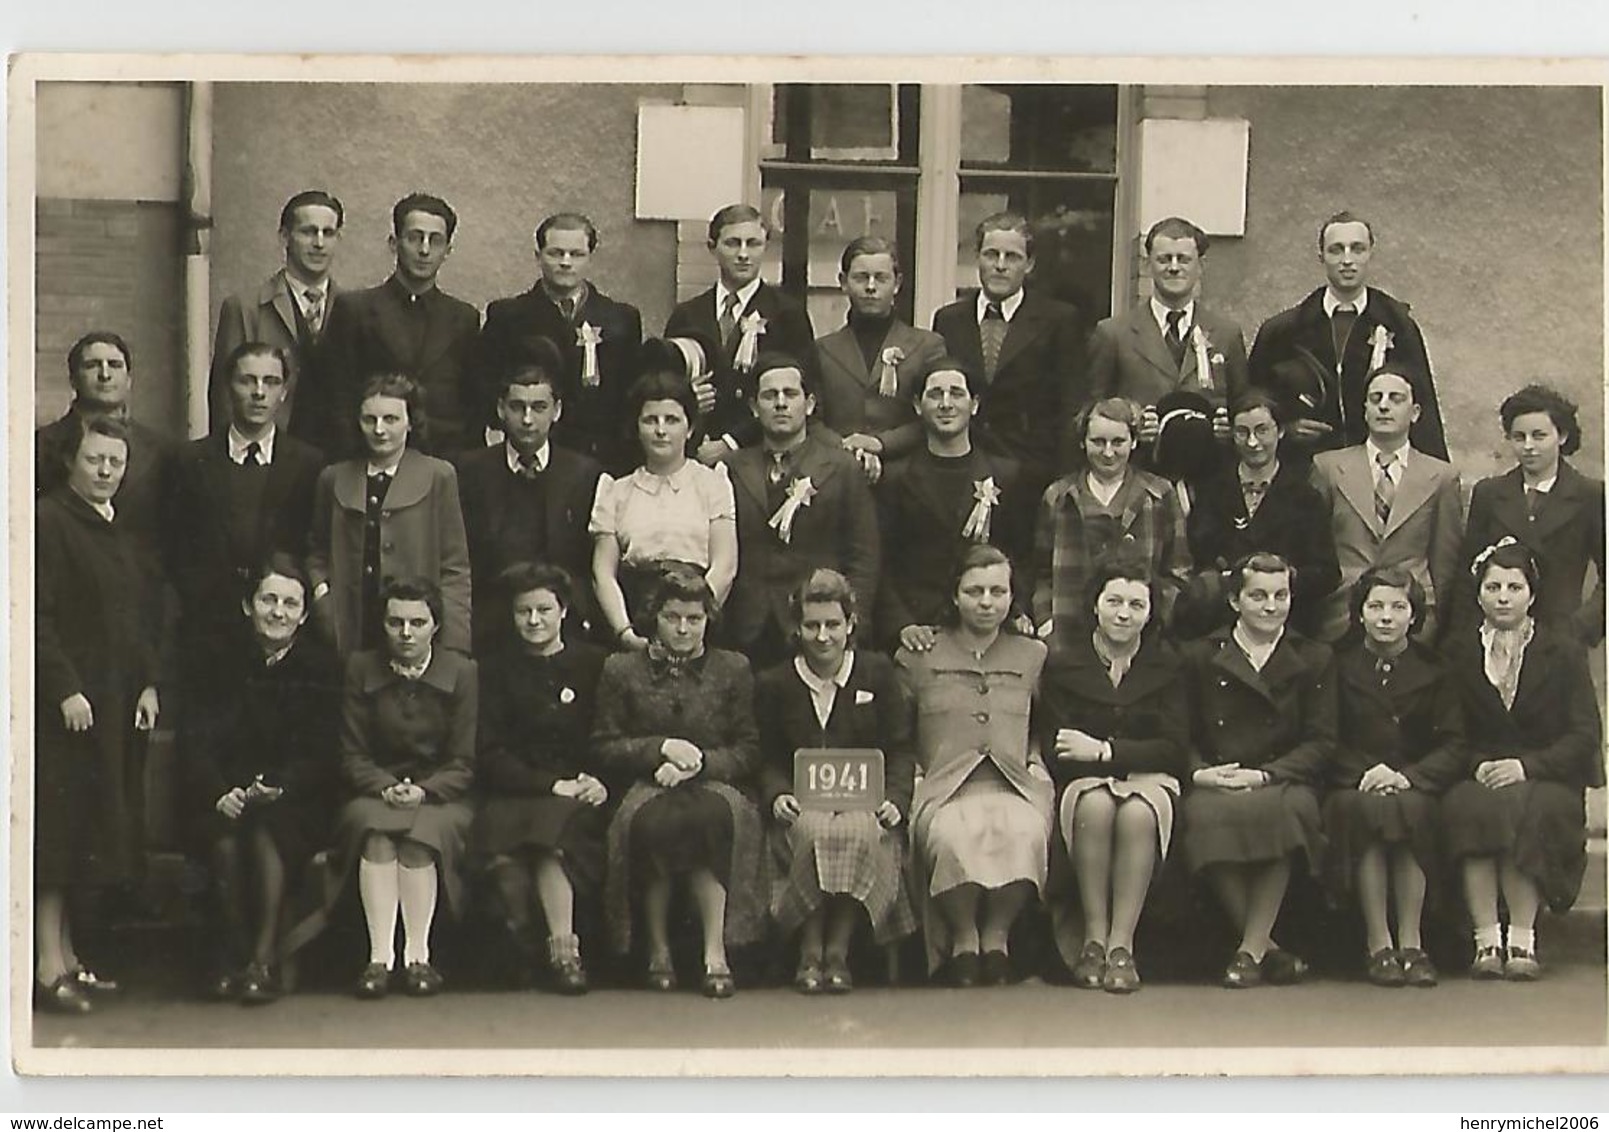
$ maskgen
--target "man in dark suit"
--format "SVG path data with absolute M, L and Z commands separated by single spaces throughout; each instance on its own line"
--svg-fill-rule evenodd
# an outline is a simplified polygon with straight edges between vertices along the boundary
M 817 339 L 815 352 L 820 396 L 818 417 L 843 438 L 844 445 L 861 461 L 870 481 L 875 483 L 885 465 L 921 447 L 922 427 L 912 409 L 923 376 L 944 352 L 944 342 L 937 334 L 906 325 L 893 311 L 903 280 L 896 247 L 881 237 L 862 236 L 850 242 L 841 256 L 839 282 L 850 304 L 845 327 Z
M 331 330 L 329 367 L 339 377 L 341 392 L 338 420 L 356 421 L 357 393 L 368 378 L 381 373 L 401 373 L 414 379 L 422 386 L 429 433 L 419 450 L 442 458 L 483 442 L 484 411 L 478 406 L 471 368 L 480 324 L 476 308 L 439 290 L 437 277 L 451 250 L 458 219 L 449 205 L 438 197 L 416 192 L 399 200 L 392 210 L 393 232 L 387 241 L 395 257 L 395 271 L 383 285 L 342 295 L 342 314 Z M 353 429 L 343 424 L 339 455 L 356 455 L 359 449 Z
M 622 423 L 625 394 L 637 372 L 642 336 L 641 314 L 636 307 L 610 298 L 590 283 L 587 270 L 598 245 L 598 231 L 589 218 L 577 213 L 558 213 L 543 220 L 534 231 L 534 243 L 540 278 L 527 292 L 490 303 L 477 345 L 474 374 L 489 387 L 484 391 L 490 428 L 498 429 L 500 383 L 532 339 L 545 337 L 560 350 L 564 367 L 556 376 L 564 411 L 553 432 L 554 442 L 590 456 L 613 474 L 623 474 L 635 464 L 635 448 Z
M 513 635 L 509 599 L 497 581 L 506 568 L 518 562 L 546 562 L 564 567 L 576 581 L 570 623 L 573 633 L 583 631 L 594 612 L 589 581 L 592 544 L 587 528 L 601 468 L 592 458 L 549 442 L 557 424 L 568 411 L 568 402 L 561 394 L 566 363 L 558 347 L 542 337 L 523 344 L 523 353 L 509 357 L 497 402 L 498 424 L 504 443 L 465 451 L 458 459 L 458 486 L 468 545 L 474 599 L 471 622 L 474 653 L 483 657 Z
M 693 335 L 720 345 L 713 361 L 714 381 L 700 388 L 701 436 L 697 454 L 700 461 L 711 466 L 737 449 L 758 442 L 761 430 L 751 413 L 744 390 L 752 386 L 752 377 L 759 352 L 783 352 L 813 366 L 813 330 L 803 305 L 760 279 L 760 270 L 769 235 L 758 211 L 749 205 L 734 204 L 721 208 L 710 221 L 707 245 L 720 271 L 715 286 L 676 306 L 666 324 L 665 338 Z
M 338 198 L 321 190 L 305 190 L 288 199 L 279 218 L 279 236 L 285 252 L 284 266 L 254 289 L 225 298 L 218 315 L 209 385 L 210 434 L 222 435 L 232 421 L 229 359 L 243 342 L 262 343 L 284 351 L 289 369 L 287 394 L 279 410 L 279 427 L 327 452 L 340 438 L 350 423 L 340 418 L 335 389 L 323 363 L 323 342 L 336 317 L 335 308 L 339 289 L 330 275 L 344 220 L 344 209 Z
M 1227 404 L 1248 385 L 1244 338 L 1239 325 L 1198 301 L 1203 262 L 1209 243 L 1206 233 L 1186 219 L 1171 216 L 1152 225 L 1144 239 L 1147 272 L 1153 285 L 1150 300 L 1124 314 L 1099 321 L 1090 338 L 1085 372 L 1092 397 L 1118 396 L 1131 399 L 1147 409 L 1138 438 L 1147 445 L 1155 440 L 1160 424 L 1153 407 L 1167 395 L 1184 389 L 1199 394 L 1215 408 L 1215 433 L 1228 440 Z
M 1415 395 L 1421 412 L 1409 438 L 1415 450 L 1445 461 L 1448 451 L 1424 339 L 1406 304 L 1367 283 L 1375 242 L 1370 222 L 1343 211 L 1323 222 L 1318 245 L 1328 282 L 1296 306 L 1273 316 L 1260 327 L 1248 363 L 1250 381 L 1284 398 L 1291 421 L 1288 433 L 1291 458 L 1364 443 L 1368 433 L 1363 404 L 1366 378 L 1387 361 L 1415 372 L 1420 383 Z
M 726 639 L 761 668 L 786 656 L 793 621 L 788 612 L 788 596 L 813 569 L 826 567 L 846 575 L 859 598 L 862 618 L 870 624 L 879 571 L 879 535 L 874 504 L 858 464 L 833 434 L 823 435 L 806 427 L 815 407 L 813 381 L 804 365 L 786 354 L 766 354 L 757 359 L 751 406 L 763 432 L 761 445 L 740 450 L 728 462 L 736 499 L 739 571 L 724 611 Z
M 1085 334 L 1075 307 L 1023 289 L 1034 267 L 1032 231 L 1025 217 L 1011 213 L 997 213 L 982 220 L 975 232 L 980 290 L 976 296 L 943 306 L 933 316 L 933 329 L 944 338 L 948 352 L 974 368 L 983 379 L 983 404 L 976 424 L 979 442 L 1022 463 L 1026 488 L 1031 495 L 1054 479 L 1064 429 L 1090 393 L 1082 369 Z
M 939 358 L 912 397 L 924 434 L 924 447 L 889 466 L 877 496 L 884 551 L 877 611 L 878 643 L 887 648 L 929 649 L 953 596 L 950 591 L 956 565 L 968 547 L 987 542 L 1022 562 L 1030 540 L 1035 497 L 1020 490 L 1020 465 L 1008 458 L 973 445 L 970 427 L 978 406 L 977 379 L 957 358 Z

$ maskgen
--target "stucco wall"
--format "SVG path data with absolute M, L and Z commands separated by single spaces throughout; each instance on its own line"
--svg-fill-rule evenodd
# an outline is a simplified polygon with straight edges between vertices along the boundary
M 602 231 L 593 274 L 600 289 L 642 308 L 646 328 L 656 333 L 670 313 L 675 291 L 676 225 L 634 220 L 635 130 L 638 99 L 674 100 L 680 86 L 620 85 L 545 85 L 221 84 L 216 88 L 214 177 L 215 229 L 212 292 L 213 315 L 227 294 L 255 285 L 282 261 L 276 230 L 279 211 L 287 197 L 306 187 L 323 187 L 339 196 L 346 208 L 346 225 L 335 273 L 344 286 L 366 286 L 383 280 L 392 265 L 386 243 L 394 200 L 417 188 L 446 198 L 460 216 L 454 249 L 440 277 L 444 289 L 482 308 L 492 299 L 525 290 L 536 276 L 529 234 L 540 217 L 565 208 L 586 211 Z
M 1210 88 L 1209 116 L 1247 118 L 1251 124 L 1246 237 L 1216 242 L 1206 261 L 1206 295 L 1239 319 L 1249 339 L 1261 321 L 1323 282 L 1315 224 L 1344 207 L 1372 219 L 1377 230 L 1374 283 L 1409 303 L 1426 334 L 1453 453 L 1467 484 L 1499 464 L 1496 405 L 1507 392 L 1537 377 L 1553 382 L 1581 403 L 1585 437 L 1579 465 L 1601 472 L 1603 441 L 1602 101 L 1599 91 L 1579 88 Z

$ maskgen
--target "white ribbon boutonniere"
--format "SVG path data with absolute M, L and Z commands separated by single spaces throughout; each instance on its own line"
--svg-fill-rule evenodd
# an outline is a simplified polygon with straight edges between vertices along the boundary
M 734 366 L 738 371 L 746 373 L 752 371 L 757 358 L 759 337 L 767 332 L 767 321 L 757 312 L 749 312 L 740 322 L 741 337 L 734 358 Z
M 988 542 L 993 508 L 1000 503 L 1000 492 L 991 475 L 982 480 L 974 481 L 974 505 L 962 528 L 962 537 L 978 543 Z
M 571 688 L 567 686 L 561 688 L 558 698 L 561 704 L 568 705 L 574 702 L 576 698 L 576 692 Z
M 768 522 L 768 526 L 775 531 L 783 544 L 790 543 L 792 526 L 797 512 L 801 507 L 808 506 L 816 491 L 809 476 L 793 479 L 790 485 L 786 498 Z
M 898 386 L 897 368 L 905 359 L 905 353 L 897 347 L 887 347 L 882 350 L 877 375 L 878 395 L 891 398 L 897 396 Z
M 603 337 L 600 329 L 584 321 L 577 329 L 576 345 L 581 346 L 584 352 L 581 376 L 582 384 L 589 388 L 596 388 L 600 381 L 598 357 L 598 347 Z
M 1382 325 L 1377 324 L 1370 333 L 1369 344 L 1372 351 L 1369 366 L 1370 371 L 1377 369 L 1385 363 L 1387 354 L 1394 346 L 1394 335 Z
M 1198 323 L 1191 329 L 1191 340 L 1195 357 L 1198 385 L 1205 390 L 1214 386 L 1213 364 L 1223 364 L 1223 355 L 1211 353 L 1212 342 Z

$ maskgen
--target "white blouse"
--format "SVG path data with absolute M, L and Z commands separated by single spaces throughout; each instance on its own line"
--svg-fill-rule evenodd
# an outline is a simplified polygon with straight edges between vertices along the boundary
M 588 529 L 593 536 L 611 534 L 618 540 L 622 561 L 635 566 L 663 560 L 681 560 L 706 569 L 711 561 L 711 526 L 717 522 L 736 522 L 735 495 L 723 465 L 712 469 L 690 459 L 671 476 L 660 476 L 641 467 L 619 480 L 605 473 L 600 479 Z

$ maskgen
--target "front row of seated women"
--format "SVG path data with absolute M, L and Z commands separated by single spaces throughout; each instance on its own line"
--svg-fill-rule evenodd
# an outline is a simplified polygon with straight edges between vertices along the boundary
M 1032 900 L 1048 901 L 1055 940 L 1077 986 L 1127 994 L 1141 988 L 1135 930 L 1173 845 L 1219 901 L 1237 937 L 1221 981 L 1230 988 L 1300 981 L 1307 965 L 1275 937 L 1294 872 L 1320 878 L 1335 900 L 1361 909 L 1368 951 L 1359 964 L 1379 986 L 1434 986 L 1438 976 L 1421 940 L 1422 909 L 1457 875 L 1475 940 L 1474 976 L 1526 980 L 1538 976 L 1536 913 L 1572 903 L 1585 869 L 1584 789 L 1602 782 L 1599 710 L 1582 649 L 1531 619 L 1538 578 L 1528 551 L 1510 542 L 1480 555 L 1473 571 L 1482 624 L 1439 657 L 1408 636 L 1426 604 L 1414 579 L 1389 567 L 1364 575 L 1354 591 L 1355 640 L 1338 655 L 1287 628 L 1293 570 L 1276 554 L 1251 554 L 1229 576 L 1233 624 L 1178 651 L 1153 631 L 1156 584 L 1145 565 L 1106 560 L 1091 575 L 1084 626 L 1052 647 L 1007 629 L 1015 598 L 1010 560 L 986 545 L 964 555 L 952 591 L 952 616 L 929 649 L 886 656 L 854 648 L 857 598 L 842 575 L 819 569 L 793 595 L 798 656 L 754 680 L 742 656 L 705 647 L 717 603 L 697 569 L 667 566 L 638 618 L 648 648 L 610 655 L 564 638 L 572 581 L 558 568 L 522 564 L 504 578 L 518 642 L 483 667 L 435 644 L 441 601 L 430 584 L 394 583 L 383 593 L 383 650 L 356 654 L 347 667 L 336 760 L 310 758 L 334 715 L 329 656 L 303 635 L 308 579 L 287 559 L 269 563 L 243 607 L 253 640 L 202 775 L 224 931 L 218 995 L 267 1002 L 279 992 L 277 962 L 316 935 L 344 890 L 356 889 L 370 941 L 358 995 L 433 994 L 443 985 L 429 950 L 438 895 L 456 916 L 473 888 L 494 901 L 530 972 L 567 994 L 588 989 L 577 925 L 601 904 L 611 949 L 634 960 L 649 988 L 672 991 L 689 972 L 677 944 L 690 935 L 699 951 L 697 987 L 713 998 L 735 992 L 729 948 L 785 939 L 799 992 L 848 992 L 853 938 L 893 945 L 921 922 L 933 977 L 956 987 L 1013 981 L 1012 927 Z M 792 784 L 797 750 L 880 749 L 887 779 L 875 810 L 833 812 L 803 805 Z M 321 906 L 291 926 L 281 909 L 321 839 L 331 844 Z M 343 807 L 320 806 L 337 774 L 349 795 Z M 1069 881 L 1047 885 L 1053 859 Z

